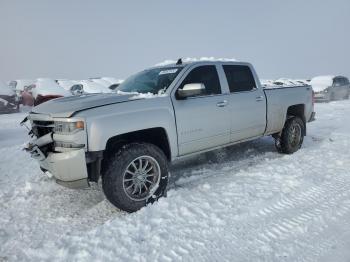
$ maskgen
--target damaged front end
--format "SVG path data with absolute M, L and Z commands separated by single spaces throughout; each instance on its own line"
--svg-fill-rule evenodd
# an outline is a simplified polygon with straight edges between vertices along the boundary
M 86 160 L 85 156 L 86 142 L 86 134 L 83 120 L 79 119 L 65 118 L 56 119 L 46 115 L 36 114 L 32 113 L 22 121 L 20 125 L 24 125 L 29 129 L 29 134 L 33 139 L 23 149 L 32 155 L 30 156 L 38 161 L 42 170 L 50 172 L 56 179 L 57 183 L 70 188 L 83 188 L 89 186 Z M 25 125 L 29 119 L 31 127 Z

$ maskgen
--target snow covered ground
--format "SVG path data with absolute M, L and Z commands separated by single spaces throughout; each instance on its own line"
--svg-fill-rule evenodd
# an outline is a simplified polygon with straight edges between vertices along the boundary
M 0 261 L 179 261 L 350 261 L 350 100 L 316 105 L 317 120 L 308 125 L 308 135 L 301 150 L 292 155 L 282 155 L 275 152 L 272 138 L 265 138 L 235 146 L 217 153 L 223 156 L 221 161 L 208 163 L 206 157 L 200 156 L 174 165 L 168 197 L 133 214 L 127 214 L 119 211 L 106 201 L 99 185 L 87 190 L 72 190 L 61 187 L 40 172 L 37 163 L 21 150 L 23 142 L 27 141 L 26 131 L 17 124 L 26 114 L 0 115 Z

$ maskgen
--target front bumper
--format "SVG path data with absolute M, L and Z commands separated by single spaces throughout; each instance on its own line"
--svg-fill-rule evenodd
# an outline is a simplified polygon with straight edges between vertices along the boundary
M 89 187 L 87 167 L 86 162 L 84 149 L 79 149 L 81 150 L 77 150 L 59 153 L 54 153 L 50 152 L 46 158 L 39 160 L 40 167 L 45 170 L 49 171 L 56 179 L 56 182 L 61 185 L 71 188 L 84 188 Z M 32 153 L 32 157 L 37 158 L 38 151 L 43 155 L 39 148 L 35 148 L 35 152 Z
M 70 188 L 84 188 L 89 186 L 87 164 L 85 148 L 79 146 L 84 146 L 86 143 L 86 138 L 85 131 L 76 131 L 68 135 L 64 134 L 59 134 L 54 132 L 54 121 L 62 121 L 60 119 L 52 119 L 49 115 L 31 114 L 20 123 L 24 125 L 27 120 L 31 120 L 32 129 L 30 130 L 29 134 L 38 137 L 28 143 L 24 149 L 31 154 L 32 157 L 38 161 L 42 170 L 50 172 L 56 179 L 57 183 Z M 59 142 L 64 146 L 65 143 L 70 144 L 78 143 L 79 147 L 75 148 L 66 147 L 60 147 L 55 144 Z M 63 121 L 72 121 L 76 119 L 63 119 Z

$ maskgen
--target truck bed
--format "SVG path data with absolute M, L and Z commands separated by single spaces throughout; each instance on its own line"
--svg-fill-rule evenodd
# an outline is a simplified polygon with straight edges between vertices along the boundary
M 309 102 L 312 101 L 312 90 L 310 86 L 303 86 L 299 86 L 285 87 L 281 86 L 275 87 L 270 87 L 264 88 L 264 92 L 266 96 L 267 103 L 267 121 L 266 126 L 265 135 L 273 134 L 282 130 L 287 114 L 287 110 L 289 106 L 300 104 L 304 104 L 304 116 L 306 121 L 309 120 L 313 111 L 313 105 Z

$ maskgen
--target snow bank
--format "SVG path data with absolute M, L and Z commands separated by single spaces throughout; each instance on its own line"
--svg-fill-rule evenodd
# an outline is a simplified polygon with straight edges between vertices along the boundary
M 1 81 L 0 82 L 0 95 L 11 96 L 15 95 L 14 89 L 13 91 L 8 85 Z
M 229 62 L 229 61 L 233 62 L 238 60 L 234 59 L 235 58 L 220 58 L 210 57 L 192 58 L 188 57 L 186 58 L 182 58 L 182 60 L 184 63 L 189 62 L 206 61 L 225 61 Z M 173 60 L 169 59 L 162 62 L 156 64 L 155 66 L 165 66 L 170 64 L 174 64 L 178 61 L 177 60 Z
M 32 94 L 35 99 L 40 95 L 43 96 L 47 96 L 51 95 L 58 96 L 69 96 L 72 94 L 71 93 L 60 86 L 52 79 L 46 78 L 38 78 L 35 84 L 35 88 L 32 89 Z
M 333 85 L 333 80 L 334 76 L 328 75 L 325 76 L 319 76 L 312 78 L 310 84 L 315 92 L 320 92 Z

